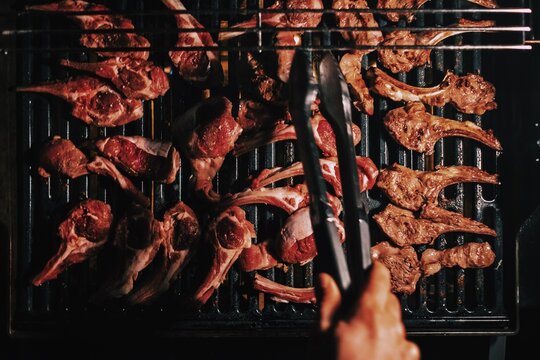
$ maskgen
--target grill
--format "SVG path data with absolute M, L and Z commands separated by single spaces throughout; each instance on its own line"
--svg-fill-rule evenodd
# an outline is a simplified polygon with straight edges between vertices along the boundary
M 35 289 L 28 282 L 53 251 L 58 213 L 85 196 L 106 201 L 116 210 L 123 205 L 115 187 L 107 180 L 92 175 L 74 180 L 44 182 L 37 176 L 35 162 L 38 147 L 52 135 L 59 135 L 79 145 L 88 139 L 123 134 L 170 139 L 169 126 L 174 118 L 210 94 L 180 80 L 173 71 L 170 75 L 171 90 L 163 97 L 144 103 L 144 119 L 116 128 L 93 128 L 71 119 L 69 106 L 60 100 L 38 94 L 17 94 L 15 112 L 7 119 L 16 131 L 14 147 L 19 165 L 12 170 L 19 192 L 13 195 L 12 228 L 9 256 L 10 285 L 9 300 L 10 330 L 13 335 L 47 335 L 66 330 L 103 335 L 121 330 L 171 336 L 215 335 L 224 336 L 277 336 L 310 334 L 317 311 L 313 306 L 275 303 L 267 296 L 248 290 L 253 274 L 241 273 L 233 267 L 224 283 L 199 312 L 184 312 L 180 297 L 193 289 L 199 260 L 194 259 L 172 288 L 155 303 L 147 306 L 129 306 L 121 302 L 100 306 L 89 303 L 88 299 L 110 273 L 111 262 L 106 253 L 67 270 L 56 280 Z M 433 277 L 420 279 L 415 294 L 400 297 L 408 334 L 508 334 L 517 331 L 517 301 L 516 245 L 512 238 L 504 238 L 502 210 L 499 204 L 499 188 L 491 185 L 461 184 L 444 190 L 445 206 L 497 229 L 498 236 L 492 239 L 460 234 L 439 236 L 434 248 L 443 249 L 473 241 L 489 241 L 498 259 L 493 266 L 482 270 L 445 269 Z M 457 73 L 480 72 L 490 82 L 496 75 L 497 50 L 527 49 L 530 10 L 527 1 L 514 1 L 511 8 L 481 9 L 466 6 L 465 2 L 434 0 L 416 12 L 414 27 L 401 22 L 396 26 L 412 30 L 439 29 L 460 18 L 497 20 L 496 28 L 480 28 L 478 33 L 457 36 L 433 47 L 432 63 L 396 77 L 412 85 L 429 86 L 438 84 L 447 68 Z M 11 85 L 28 85 L 68 77 L 71 73 L 57 64 L 61 58 L 83 61 L 97 61 L 95 53 L 78 45 L 80 31 L 62 14 L 44 14 L 11 10 L 2 14 L 13 27 L 3 31 L 5 55 L 15 67 Z M 380 169 L 396 161 L 414 169 L 429 170 L 438 165 L 473 165 L 491 172 L 501 173 L 500 154 L 469 141 L 456 138 L 440 140 L 432 157 L 403 149 L 391 139 L 381 123 L 383 115 L 397 104 L 376 97 L 376 114 L 372 117 L 355 112 L 353 120 L 362 128 L 363 139 L 357 150 L 359 155 L 370 156 Z M 177 32 L 172 13 L 157 1 L 98 1 L 133 20 L 138 32 L 151 41 L 151 59 L 159 66 L 170 67 L 167 51 L 173 49 Z M 298 159 L 292 142 L 284 142 L 266 146 L 238 158 L 228 157 L 214 182 L 215 189 L 223 194 L 235 189 L 235 182 L 266 168 L 288 164 Z M 226 73 L 224 89 L 210 91 L 212 95 L 225 95 L 237 106 L 242 95 L 239 89 L 240 64 L 247 50 L 266 54 L 277 49 L 271 44 L 275 30 L 259 26 L 246 36 L 218 47 Z M 250 0 L 210 1 L 185 1 L 187 8 L 214 36 L 225 27 L 263 11 L 268 2 Z M 177 180 L 172 186 L 143 181 L 134 181 L 151 198 L 154 211 L 158 217 L 179 198 L 192 205 L 188 183 L 190 170 L 185 160 Z M 337 56 L 354 47 L 344 42 L 332 21 L 332 10 L 324 10 L 323 27 L 305 32 L 302 47 L 310 50 L 333 49 Z M 434 114 L 458 120 L 470 120 L 493 130 L 505 145 L 505 134 L 500 132 L 506 100 L 498 97 L 499 109 L 483 116 L 463 115 L 449 107 L 432 109 Z M 276 269 L 259 272 L 266 277 L 290 286 L 302 287 L 313 286 L 313 264 L 293 266 L 286 272 Z M 285 219 L 280 214 L 260 206 L 246 208 L 248 219 L 255 224 L 259 240 L 272 236 Z M 383 209 L 388 200 L 373 189 L 369 194 L 373 214 Z M 372 231 L 375 241 L 384 240 L 380 232 L 374 225 Z M 378 20 L 383 31 L 393 30 L 393 25 Z M 364 68 L 375 58 L 364 57 Z

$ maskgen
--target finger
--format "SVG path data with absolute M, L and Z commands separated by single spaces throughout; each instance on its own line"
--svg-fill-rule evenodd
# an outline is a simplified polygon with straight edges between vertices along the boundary
M 333 318 L 334 315 L 341 302 L 341 295 L 336 283 L 330 275 L 322 272 L 318 277 L 317 297 L 319 305 L 319 329 L 321 332 L 325 332 L 331 327 Z
M 401 359 L 406 360 L 419 360 L 420 358 L 420 351 L 418 347 L 415 343 L 408 341 L 406 341 L 403 346 L 402 354 Z
M 385 313 L 387 314 L 397 321 L 401 321 L 402 313 L 401 303 L 400 302 L 398 298 L 395 294 L 389 294 L 387 300 L 385 308 Z
M 359 313 L 363 303 L 366 306 L 374 306 L 385 307 L 387 302 L 388 296 L 391 294 L 390 289 L 390 272 L 383 264 L 377 261 L 374 261 L 372 267 L 369 278 L 364 291 L 360 299 L 360 306 L 356 308 Z M 370 304 L 366 304 L 367 301 Z

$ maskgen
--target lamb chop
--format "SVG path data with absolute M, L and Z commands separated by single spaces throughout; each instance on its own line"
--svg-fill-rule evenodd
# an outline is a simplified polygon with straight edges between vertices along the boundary
M 180 167 L 180 156 L 177 150 L 173 147 L 171 142 L 150 139 L 140 136 L 112 136 L 96 142 L 96 147 L 101 154 L 132 176 L 141 177 L 169 184 L 175 180 Z
M 137 288 L 130 294 L 129 299 L 130 303 L 149 303 L 162 293 L 168 290 L 171 284 L 182 270 L 189 262 L 199 248 L 199 240 L 201 231 L 198 220 L 192 209 L 182 202 L 179 202 L 165 213 L 163 222 L 166 234 L 162 244 L 163 250 L 158 258 L 159 262 L 152 273 L 141 286 Z
M 251 151 L 256 148 L 276 142 L 287 140 L 295 140 L 297 136 L 293 125 L 280 122 L 275 125 L 273 129 L 259 132 L 251 136 L 242 137 L 235 145 L 233 153 L 237 157 Z M 317 146 L 322 150 L 323 156 L 328 157 L 337 157 L 337 152 L 334 134 L 330 124 L 319 112 L 312 117 L 311 121 Z M 361 130 L 357 125 L 353 124 L 354 145 L 357 145 L 361 139 Z
M 417 9 L 421 7 L 430 0 L 377 0 L 377 9 Z M 400 18 L 404 18 L 409 23 L 413 21 L 416 17 L 414 12 L 406 13 L 389 12 L 381 14 L 385 16 L 389 21 L 398 22 Z M 498 6 L 494 0 L 466 0 L 468 1 L 487 8 L 495 8 Z
M 410 150 L 412 150 L 429 155 L 433 154 L 435 143 L 443 137 L 459 136 L 473 139 L 480 142 L 493 149 L 501 151 L 502 147 L 499 141 L 494 135 L 492 130 L 484 130 L 470 121 L 456 121 L 436 116 L 426 112 L 425 107 L 422 103 L 408 103 L 406 106 L 389 111 L 384 119 L 384 125 L 394 139 L 403 146 Z
M 224 197 L 220 205 L 220 208 L 224 208 L 232 206 L 238 206 L 258 204 L 263 204 L 277 207 L 285 211 L 286 213 L 291 214 L 299 209 L 308 205 L 309 201 L 309 192 L 306 185 L 302 184 L 300 184 L 293 186 L 288 186 L 273 188 L 262 188 L 254 190 L 250 189 Z
M 118 298 L 126 295 L 133 289 L 134 283 L 137 279 L 140 272 L 146 268 L 152 261 L 156 255 L 162 243 L 167 237 L 167 230 L 163 223 L 155 219 L 152 213 L 147 209 L 136 205 L 127 207 L 127 212 L 117 225 L 115 233 L 114 244 L 119 253 L 117 273 L 113 275 L 110 281 L 101 288 L 92 300 L 99 302 L 108 297 Z
M 271 295 L 271 299 L 277 302 L 286 303 L 292 302 L 295 303 L 316 304 L 316 299 L 314 287 L 302 288 L 297 288 L 286 286 L 270 280 L 258 274 L 255 274 L 253 285 L 254 290 L 263 292 Z
M 334 0 L 332 7 L 335 11 L 336 22 L 339 28 L 358 27 L 380 28 L 372 13 L 362 12 L 341 12 L 338 10 L 357 9 L 369 9 L 369 7 L 366 0 Z M 368 49 L 361 49 L 354 51 L 362 56 L 374 50 L 376 46 L 380 44 L 384 40 L 382 32 L 378 30 L 360 31 L 355 31 L 347 30 L 341 32 L 342 37 L 347 41 L 356 46 L 371 46 L 374 48 Z
M 62 271 L 71 265 L 82 262 L 100 250 L 107 241 L 112 223 L 113 217 L 110 206 L 103 202 L 96 200 L 85 200 L 80 203 L 74 208 L 70 212 L 67 218 L 59 225 L 58 234 L 61 240 L 60 246 L 57 252 L 47 263 L 44 268 L 32 281 L 33 285 L 38 286 L 49 280 L 55 279 Z
M 271 104 L 278 106 L 283 106 L 287 104 L 288 100 L 286 84 L 269 76 L 265 68 L 259 59 L 256 58 L 252 53 L 248 52 L 247 55 L 247 66 L 241 68 L 242 73 L 240 78 L 241 82 L 241 88 L 242 92 L 250 95 L 250 97 Z
M 275 250 L 279 259 L 286 263 L 303 265 L 312 260 L 317 254 L 317 250 L 311 222 L 309 206 L 300 209 L 288 217 L 277 239 Z M 345 232 L 343 224 L 337 217 L 342 210 L 337 208 L 335 221 L 341 242 L 345 242 Z
M 195 191 L 201 194 L 208 200 L 213 202 L 219 201 L 220 197 L 213 189 L 212 181 L 216 174 L 223 164 L 225 157 L 233 148 L 236 141 L 242 132 L 242 129 L 232 116 L 232 104 L 226 97 L 213 97 L 203 101 L 189 110 L 173 124 L 173 135 L 176 143 L 184 147 L 184 152 L 190 161 L 193 171 L 192 183 L 194 183 Z
M 63 82 L 57 82 L 46 84 L 32 86 L 18 87 L 15 91 L 24 92 L 30 92 L 47 93 L 59 97 L 72 104 L 72 115 L 89 125 L 94 125 L 100 127 L 114 127 L 126 124 L 135 120 L 140 119 L 143 115 L 143 105 L 140 100 L 130 99 L 125 99 L 117 92 L 104 82 L 98 79 L 90 77 L 79 77 Z
M 193 50 L 182 50 L 178 51 L 170 51 L 169 56 L 177 68 L 181 77 L 186 80 L 196 82 L 205 82 L 209 85 L 213 85 L 220 84 L 223 79 L 223 72 L 218 58 L 217 51 Z M 209 32 L 179 32 L 177 40 L 176 47 L 217 47 Z M 175 16 L 178 29 L 203 29 L 204 27 L 191 15 L 187 13 L 176 13 Z M 169 9 L 178 11 L 187 10 L 180 0 L 161 0 Z
M 424 276 L 430 276 L 438 272 L 444 267 L 450 268 L 456 266 L 463 268 L 486 268 L 493 264 L 496 256 L 488 242 L 483 243 L 469 243 L 452 248 L 439 251 L 434 249 L 426 249 L 422 254 L 421 265 Z
M 370 95 L 369 90 L 362 76 L 362 68 L 361 64 L 363 55 L 360 53 L 346 53 L 341 59 L 339 65 L 345 79 L 349 86 L 350 94 L 354 106 L 360 111 L 372 116 L 374 112 L 374 101 L 372 96 Z
M 498 105 L 494 102 L 495 94 L 495 89 L 492 84 L 484 80 L 481 76 L 474 74 L 470 74 L 463 76 L 458 76 L 448 71 L 441 83 L 435 87 L 425 88 L 414 87 L 399 81 L 377 68 L 372 67 L 368 69 L 367 76 L 370 81 L 370 90 L 379 95 L 387 97 L 395 101 L 417 102 L 420 101 L 427 105 L 436 106 L 443 106 L 448 103 L 450 103 L 455 106 L 457 110 L 464 113 L 481 115 L 489 110 L 496 109 Z
M 408 245 L 432 244 L 436 238 L 442 234 L 452 232 L 465 232 L 483 235 L 496 236 L 496 232 L 487 226 L 479 222 L 464 217 L 463 215 L 443 209 L 431 204 L 425 204 L 422 209 L 418 219 L 412 211 L 399 208 L 390 203 L 382 212 L 377 214 L 373 217 L 383 232 L 397 245 L 402 247 Z
M 391 32 L 386 35 L 385 40 L 382 44 L 384 46 L 433 46 L 446 39 L 453 36 L 469 32 L 474 32 L 479 30 L 471 30 L 466 28 L 473 27 L 489 27 L 494 26 L 495 22 L 486 20 L 480 21 L 473 21 L 460 19 L 457 25 L 454 26 L 457 30 L 429 31 L 417 33 L 400 30 Z M 378 59 L 383 65 L 393 73 L 404 72 L 408 72 L 414 68 L 430 62 L 431 48 L 400 49 L 382 48 L 378 50 Z
M 244 249 L 251 246 L 251 239 L 256 236 L 254 226 L 246 219 L 245 212 L 240 208 L 236 206 L 232 206 L 221 213 L 215 218 L 209 226 L 206 234 L 206 238 L 207 243 L 211 244 L 213 252 L 212 259 L 212 264 L 205 278 L 193 296 L 194 303 L 199 306 L 205 304 L 213 293 L 220 285 L 224 280 L 227 273 Z
M 475 182 L 493 184 L 499 184 L 497 175 L 492 175 L 475 167 L 469 166 L 461 166 L 437 167 L 435 171 L 416 171 L 395 163 L 393 165 L 381 171 L 377 180 L 377 185 L 390 199 L 396 205 L 411 210 L 419 210 L 424 203 L 429 203 L 437 205 L 439 193 L 446 187 L 455 184 L 465 182 Z
M 48 178 L 53 173 L 67 177 L 71 179 L 86 175 L 90 172 L 111 177 L 118 185 L 136 201 L 143 206 L 150 206 L 150 200 L 126 177 L 108 160 L 99 156 L 94 157 L 94 161 L 89 161 L 85 154 L 80 151 L 70 140 L 64 139 L 59 136 L 55 136 L 43 146 L 40 153 L 38 173 L 41 177 Z
M 391 286 L 392 292 L 398 293 L 411 294 L 415 291 L 417 283 L 421 275 L 420 266 L 416 252 L 412 246 L 406 246 L 402 248 L 393 247 L 388 242 L 384 241 L 372 247 L 371 250 L 372 258 L 381 262 L 390 270 L 391 280 Z
M 261 25 L 278 28 L 316 28 L 319 24 L 322 18 L 322 13 L 312 12 L 301 13 L 297 12 L 286 12 L 282 13 L 270 12 L 254 15 L 250 20 L 234 25 L 229 29 L 240 28 L 246 29 L 256 27 L 260 20 Z M 299 10 L 303 9 L 312 10 L 322 10 L 324 7 L 322 0 L 279 0 L 267 9 L 272 10 L 284 9 L 287 10 Z M 278 65 L 277 74 L 280 80 L 285 83 L 288 82 L 291 65 L 294 54 L 294 50 L 276 50 Z M 275 46 L 297 46 L 301 44 L 301 36 L 304 31 L 281 31 L 276 34 Z M 228 32 L 220 33 L 219 40 L 228 40 L 245 33 L 245 30 L 235 32 Z
M 73 69 L 91 72 L 103 78 L 109 79 L 127 98 L 134 99 L 147 100 L 154 99 L 165 94 L 169 88 L 169 81 L 163 69 L 154 65 L 153 62 L 143 60 L 135 58 L 115 57 L 103 61 L 90 63 L 73 61 L 65 59 L 61 60 L 59 64 Z
M 285 168 L 279 167 L 262 170 L 259 175 L 252 179 L 250 189 L 257 189 L 271 184 L 275 182 L 296 176 L 304 176 L 303 166 L 301 162 L 296 162 Z M 356 161 L 358 168 L 358 172 L 360 183 L 360 191 L 363 192 L 370 189 L 374 186 L 378 174 L 378 170 L 376 166 L 370 158 L 366 157 L 357 156 Z M 338 162 L 336 158 L 321 158 L 320 161 L 322 173 L 324 178 L 333 188 L 336 196 L 341 197 L 342 193 Z
M 129 33 L 111 32 L 109 33 L 94 33 L 82 34 L 80 40 L 81 45 L 90 48 L 109 48 L 140 47 L 150 47 L 150 42 L 144 37 L 131 32 Z M 131 20 L 119 15 L 91 14 L 93 15 L 73 15 L 71 14 L 67 16 L 77 22 L 80 27 L 84 30 L 125 29 L 130 30 L 135 28 Z M 86 12 L 109 11 L 110 9 L 102 5 L 94 4 L 79 0 L 66 0 L 50 4 L 27 6 L 26 8 L 30 10 L 52 12 Z M 113 57 L 134 58 L 147 60 L 149 56 L 149 51 L 101 51 L 97 54 L 103 57 Z
M 279 263 L 274 254 L 271 244 L 272 240 L 266 240 L 257 244 L 253 244 L 249 247 L 244 249 L 238 259 L 237 264 L 242 271 L 249 272 L 257 270 L 266 270 L 279 265 Z
M 268 129 L 274 127 L 277 123 L 284 122 L 290 122 L 290 115 L 286 107 L 279 106 L 275 106 L 250 100 L 241 99 L 239 104 L 239 108 L 237 121 L 243 130 L 243 133 L 254 132 L 264 129 Z

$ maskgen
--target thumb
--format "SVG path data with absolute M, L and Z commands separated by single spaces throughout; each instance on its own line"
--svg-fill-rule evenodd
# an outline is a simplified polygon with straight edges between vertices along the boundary
M 319 305 L 319 330 L 324 333 L 324 332 L 328 331 L 332 324 L 334 315 L 341 302 L 341 295 L 336 283 L 330 275 L 325 273 L 318 274 L 317 283 L 318 283 L 317 290 L 317 298 Z

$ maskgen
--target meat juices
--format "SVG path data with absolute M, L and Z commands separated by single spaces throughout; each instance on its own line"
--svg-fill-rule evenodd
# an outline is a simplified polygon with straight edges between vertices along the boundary
M 474 182 L 494 184 L 499 184 L 497 175 L 492 175 L 472 166 L 453 166 L 445 167 L 441 166 L 437 167 L 435 171 L 416 171 L 395 163 L 393 165 L 381 171 L 377 180 L 377 187 L 384 191 L 384 192 L 394 204 L 406 209 L 413 210 L 419 210 L 423 204 L 428 203 L 437 205 L 439 193 L 446 187 L 455 184 L 465 182 Z
M 424 205 L 418 219 L 412 211 L 399 208 L 390 203 L 383 211 L 373 216 L 373 218 L 385 234 L 398 246 L 432 244 L 438 236 L 445 233 L 452 232 L 467 232 L 481 235 L 496 236 L 496 232 L 487 226 L 479 222 L 466 218 L 461 214 L 442 209 L 433 205 L 429 204 Z
M 168 290 L 172 283 L 197 252 L 200 245 L 200 239 L 201 229 L 197 218 L 192 209 L 182 202 L 178 202 L 165 213 L 163 223 L 165 235 L 162 245 L 162 251 L 158 254 L 156 266 L 143 284 L 135 289 L 129 296 L 128 301 L 132 303 L 149 303 Z
M 100 62 L 87 63 L 73 61 L 65 59 L 61 60 L 59 64 L 73 69 L 91 72 L 103 78 L 111 80 L 114 85 L 128 98 L 133 99 L 147 100 L 154 99 L 165 94 L 169 89 L 169 82 L 167 77 L 163 70 L 153 64 L 153 62 L 137 59 L 116 57 Z
M 251 247 L 251 239 L 256 236 L 254 226 L 246 218 L 245 213 L 240 207 L 232 206 L 221 213 L 214 219 L 208 227 L 205 240 L 212 246 L 212 264 L 206 276 L 198 288 L 193 296 L 193 300 L 196 305 L 200 306 L 206 303 L 210 297 L 225 279 L 226 274 L 245 248 Z
M 57 252 L 47 263 L 43 269 L 32 281 L 33 285 L 38 286 L 47 281 L 54 279 L 65 269 L 73 264 L 79 263 L 84 261 L 101 249 L 107 241 L 112 223 L 113 217 L 110 206 L 103 202 L 96 200 L 85 200 L 80 203 L 74 208 L 70 212 L 67 218 L 59 225 L 58 234 L 61 240 L 60 246 Z
M 212 202 L 220 201 L 221 196 L 214 191 L 212 181 L 225 160 L 225 156 L 232 150 L 236 141 L 242 132 L 242 129 L 232 116 L 232 104 L 226 97 L 213 97 L 202 101 L 176 120 L 172 127 L 174 142 L 184 147 L 185 153 L 191 164 L 193 171 L 192 181 L 196 192 L 200 193 L 204 198 Z
M 139 119 L 143 116 L 143 103 L 139 100 L 123 98 L 117 91 L 113 89 L 106 83 L 98 79 L 90 77 L 83 76 L 74 78 L 65 82 L 57 82 L 46 84 L 31 86 L 18 87 L 15 91 L 22 92 L 31 92 L 46 93 L 59 97 L 72 104 L 72 116 L 81 120 L 88 125 L 94 125 L 100 127 L 114 127 L 123 125 Z
M 382 262 L 390 271 L 392 292 L 403 293 L 409 295 L 415 291 L 417 283 L 421 276 L 420 265 L 416 252 L 412 246 L 406 246 L 402 248 L 393 247 L 387 242 L 383 241 L 371 248 L 372 259 Z
M 426 249 L 422 254 L 421 265 L 424 276 L 430 276 L 438 272 L 444 267 L 450 268 L 451 267 L 458 266 L 464 269 L 471 268 L 486 268 L 493 264 L 495 259 L 495 255 L 489 243 L 468 243 L 463 245 L 439 251 L 434 249 Z
M 406 106 L 389 111 L 384 118 L 384 125 L 392 137 L 400 144 L 408 149 L 429 155 L 433 154 L 435 145 L 437 141 L 444 137 L 457 136 L 469 138 L 478 141 L 495 150 L 502 151 L 502 146 L 491 130 L 484 130 L 470 121 L 456 121 L 432 115 L 426 111 L 425 106 L 421 103 L 416 103 L 408 103 Z
M 132 33 L 110 32 L 112 33 L 98 33 L 82 34 L 80 38 L 80 44 L 88 48 L 98 48 L 146 47 L 150 47 L 150 42 L 142 36 Z M 94 15 L 69 15 L 68 17 L 76 21 L 83 30 L 124 29 L 130 30 L 135 28 L 132 21 L 120 15 L 92 14 Z M 109 11 L 110 9 L 102 5 L 94 4 L 79 0 L 66 0 L 50 4 L 27 6 L 28 10 L 52 12 L 76 12 Z M 147 60 L 149 56 L 149 51 L 131 51 L 127 52 L 117 51 L 102 51 L 97 54 L 103 57 L 113 57 L 134 58 Z
M 196 82 L 205 83 L 210 86 L 221 84 L 223 77 L 223 72 L 218 58 L 217 51 L 191 50 L 177 50 L 168 52 L 171 60 L 177 68 L 181 77 L 186 80 Z M 179 32 L 177 40 L 176 47 L 217 47 L 209 32 Z M 174 15 L 179 29 L 205 29 L 192 15 L 187 13 L 178 13 Z M 186 9 L 180 0 L 162 0 L 162 3 L 170 9 L 180 11 Z
M 180 165 L 180 156 L 177 150 L 173 147 L 171 142 L 148 139 L 141 136 L 113 136 L 96 142 L 96 146 L 102 155 L 106 157 L 132 176 L 141 177 L 169 184 L 175 181 Z
M 496 109 L 497 105 L 495 102 L 495 87 L 480 76 L 475 74 L 469 74 L 462 76 L 458 76 L 448 70 L 442 82 L 436 86 L 428 88 L 415 87 L 399 81 L 377 68 L 371 67 L 367 72 L 367 77 L 370 83 L 370 90 L 379 95 L 390 98 L 395 101 L 416 102 L 421 102 L 427 105 L 436 106 L 443 106 L 450 102 L 458 111 L 469 114 L 483 115 L 486 111 Z
M 460 19 L 455 30 L 433 31 L 429 31 L 418 33 L 400 30 L 391 32 L 386 35 L 382 46 L 433 46 L 449 37 L 469 32 L 473 32 L 476 30 L 467 30 L 468 27 L 487 27 L 494 26 L 494 22 L 490 21 L 473 21 Z M 382 48 L 377 50 L 379 62 L 393 73 L 403 72 L 407 72 L 416 67 L 429 63 L 432 49 L 402 49 Z

